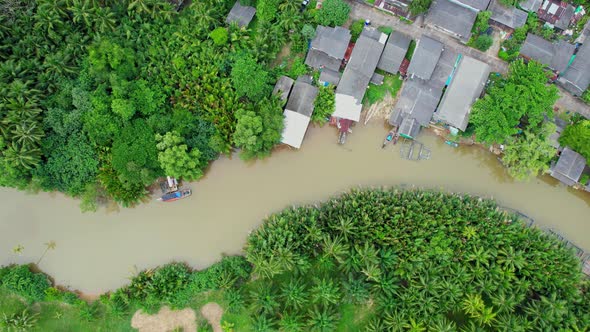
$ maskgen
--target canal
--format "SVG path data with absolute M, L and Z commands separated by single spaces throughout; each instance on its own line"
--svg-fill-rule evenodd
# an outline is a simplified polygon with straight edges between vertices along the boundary
M 204 180 L 191 184 L 193 197 L 173 203 L 150 202 L 131 209 L 102 209 L 93 214 L 81 214 L 76 201 L 54 193 L 28 194 L 5 188 L 0 188 L 0 264 L 36 262 L 42 255 L 49 240 L 57 245 L 45 255 L 38 266 L 53 277 L 58 284 L 94 294 L 116 288 L 128 282 L 128 278 L 139 270 L 174 261 L 184 261 L 197 268 L 205 267 L 219 259 L 222 254 L 239 254 L 249 232 L 258 225 L 265 216 L 291 205 L 311 203 L 322 200 L 353 187 L 364 186 L 414 185 L 419 187 L 470 193 L 497 200 L 501 205 L 516 209 L 531 217 L 541 226 L 553 228 L 585 250 L 590 250 L 590 195 L 566 188 L 546 175 L 526 183 L 513 182 L 494 156 L 483 149 L 468 147 L 452 148 L 425 130 L 419 139 L 432 151 L 430 160 L 415 162 L 400 158 L 399 145 L 381 150 L 381 143 L 386 131 L 381 125 L 356 126 L 343 147 L 336 144 L 336 131 L 332 128 L 310 128 L 301 150 L 278 149 L 269 159 L 246 164 L 238 158 L 222 158 L 213 163 Z M 12 251 L 19 245 L 21 252 Z

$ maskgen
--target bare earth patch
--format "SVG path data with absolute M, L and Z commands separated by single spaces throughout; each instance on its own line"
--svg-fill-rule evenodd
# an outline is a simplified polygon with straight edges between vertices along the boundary
M 223 310 L 221 306 L 214 302 L 210 302 L 201 307 L 201 312 L 202 316 L 206 319 L 213 329 L 214 332 L 222 332 L 221 323 L 221 319 L 223 314 Z
M 184 332 L 197 332 L 196 319 L 196 315 L 193 309 L 171 310 L 165 305 L 156 315 L 149 315 L 144 313 L 140 310 L 137 311 L 132 318 L 131 323 L 132 327 L 139 330 L 139 332 L 170 332 L 180 327 Z

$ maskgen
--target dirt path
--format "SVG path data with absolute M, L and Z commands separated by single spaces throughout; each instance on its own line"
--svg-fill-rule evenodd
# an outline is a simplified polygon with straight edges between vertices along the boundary
M 223 313 L 223 309 L 216 302 L 210 302 L 206 304 L 201 308 L 201 313 L 212 327 L 214 332 L 222 332 L 221 324 L 221 320 Z
M 171 310 L 165 305 L 158 313 L 154 315 L 145 314 L 143 311 L 139 310 L 135 313 L 131 321 L 131 326 L 141 332 L 170 332 L 180 327 L 184 332 L 197 332 L 196 315 L 193 309 Z

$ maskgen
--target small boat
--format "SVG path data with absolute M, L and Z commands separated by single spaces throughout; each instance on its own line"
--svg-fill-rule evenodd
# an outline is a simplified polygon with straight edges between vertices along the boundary
M 451 140 L 446 140 L 445 143 L 446 144 L 452 147 L 456 148 L 460 145 L 456 142 L 450 141 Z
M 174 201 L 191 196 L 192 192 L 191 189 L 183 189 L 183 190 L 172 192 L 164 195 L 159 198 L 158 197 L 158 201 L 166 202 L 170 202 Z
M 386 148 L 385 147 L 388 143 L 392 141 L 395 135 L 394 131 L 393 130 L 389 132 L 385 138 L 382 145 L 382 148 Z

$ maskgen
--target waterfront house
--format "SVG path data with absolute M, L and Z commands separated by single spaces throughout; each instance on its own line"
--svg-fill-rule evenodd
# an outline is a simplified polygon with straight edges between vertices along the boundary
M 520 56 L 528 60 L 535 60 L 547 66 L 558 73 L 561 73 L 566 70 L 571 60 L 575 50 L 575 46 L 562 40 L 559 40 L 553 43 L 533 34 L 529 33 L 525 41 L 520 50 Z
M 452 127 L 453 127 L 465 132 L 468 122 L 472 104 L 481 96 L 490 73 L 490 68 L 488 64 L 467 56 L 461 56 L 457 68 L 443 97 L 437 110 L 434 114 L 434 120 L 443 122 Z
M 424 35 L 418 40 L 417 45 L 414 51 L 411 62 L 408 68 L 408 73 L 412 78 L 416 77 L 425 80 L 429 80 L 433 73 L 443 50 L 443 43 Z
M 586 41 L 579 49 L 572 63 L 560 77 L 557 82 L 567 91 L 576 96 L 581 96 L 590 84 L 590 41 Z
M 399 135 L 406 138 L 415 138 L 421 127 L 428 127 L 430 122 L 443 93 L 444 88 L 447 85 L 457 63 L 458 54 L 449 49 L 445 49 L 439 56 L 432 73 L 427 80 L 419 78 L 416 76 L 408 78 L 404 84 L 397 102 L 393 108 L 389 118 L 389 123 L 393 126 L 397 126 Z M 413 64 L 416 52 L 412 60 Z M 421 39 L 425 39 L 424 35 Z
M 557 28 L 561 30 L 565 30 L 569 27 L 573 20 L 574 16 L 575 8 L 570 4 L 564 1 L 556 0 L 544 0 L 541 6 L 537 11 L 537 15 L 540 20 L 545 22 L 549 26 Z
M 339 72 L 343 60 L 351 38 L 350 30 L 339 26 L 334 28 L 319 25 L 316 29 L 316 34 L 314 38 L 311 42 L 309 50 L 305 60 L 305 64 L 313 68 L 322 70 L 324 68 Z
M 435 0 L 429 10 L 425 22 L 429 25 L 454 37 L 463 43 L 467 43 L 471 36 L 471 31 L 477 16 L 477 11 L 467 7 L 448 0 Z
M 256 8 L 249 6 L 242 6 L 238 0 L 234 5 L 230 11 L 226 19 L 227 24 L 235 23 L 241 28 L 247 27 L 252 20 L 256 12 Z
M 387 35 L 373 28 L 365 27 L 357 41 L 342 75 L 336 90 L 335 101 L 336 104 L 333 116 L 338 119 L 345 119 L 357 122 L 359 121 L 362 108 L 362 101 L 369 83 L 370 83 L 386 43 L 387 39 Z
M 318 88 L 304 81 L 298 79 L 294 84 L 284 111 L 284 128 L 282 133 L 281 142 L 296 148 L 300 148 L 310 121 L 314 108 L 314 103 L 318 92 Z
M 500 28 L 500 29 L 508 31 L 512 31 L 517 28 L 524 26 L 526 23 L 528 15 L 526 11 L 517 8 L 512 6 L 508 7 L 500 3 L 499 0 L 492 0 L 492 1 L 488 9 L 492 13 L 490 19 L 490 24 Z
M 566 185 L 571 186 L 577 184 L 581 176 L 586 164 L 586 161 L 583 156 L 567 147 L 562 151 L 557 162 L 551 167 L 550 171 L 550 175 Z
M 294 83 L 294 80 L 286 76 L 281 76 L 277 81 L 273 90 L 273 94 L 278 95 L 279 95 L 281 100 L 286 101 L 287 101 L 288 98 L 291 90 Z
M 391 74 L 395 74 L 398 72 L 407 52 L 412 39 L 408 36 L 400 32 L 394 31 L 389 37 L 377 66 L 378 69 L 382 70 Z

